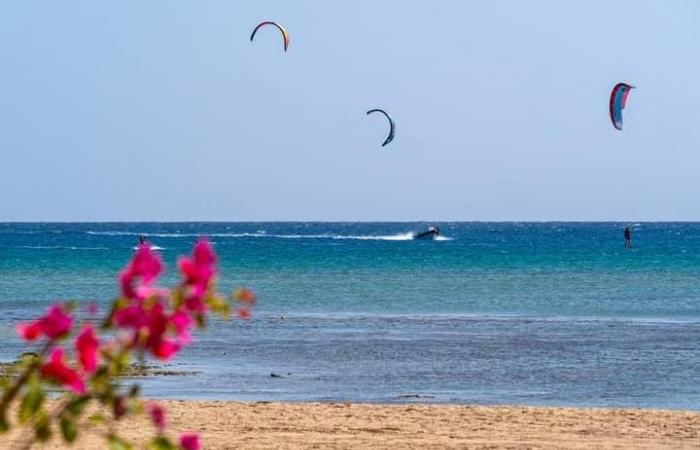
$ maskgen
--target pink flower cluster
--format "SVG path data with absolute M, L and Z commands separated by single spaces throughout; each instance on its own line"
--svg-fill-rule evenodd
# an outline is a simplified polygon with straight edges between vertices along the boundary
M 53 305 L 42 318 L 29 324 L 25 323 L 20 323 L 17 327 L 18 334 L 23 338 L 29 341 L 33 341 L 43 336 L 47 337 L 52 341 L 69 335 L 74 320 L 62 305 Z
M 183 279 L 180 292 L 184 294 L 184 302 L 170 309 L 168 307 L 169 291 L 153 287 L 162 269 L 161 259 L 147 244 L 140 245 L 133 259 L 120 275 L 122 295 L 127 302 L 115 311 L 113 322 L 117 328 L 132 331 L 131 345 L 135 348 L 147 351 L 158 359 L 169 359 L 191 341 L 190 331 L 195 322 L 194 315 L 206 313 L 205 298 L 209 291 L 211 282 L 216 273 L 216 258 L 210 243 L 205 239 L 200 239 L 196 244 L 191 258 L 184 257 L 180 259 L 179 266 Z
M 120 274 L 119 279 L 123 296 L 129 299 L 144 299 L 151 295 L 150 287 L 160 274 L 162 270 L 163 266 L 161 259 L 147 244 L 140 244 L 135 254 L 130 262 L 127 266 Z
M 93 327 L 88 324 L 82 330 L 75 340 L 75 347 L 80 367 L 71 367 L 66 361 L 64 348 L 60 346 L 53 347 L 49 356 L 49 360 L 40 367 L 40 373 L 46 379 L 67 387 L 76 393 L 81 394 L 85 392 L 85 376 L 95 371 L 99 360 L 99 341 Z M 19 335 L 29 341 L 33 341 L 43 336 L 48 338 L 51 343 L 70 334 L 74 319 L 63 305 L 58 304 L 50 307 L 45 315 L 36 321 L 29 323 L 20 323 L 17 328 Z
M 161 258 L 146 244 L 140 245 L 129 263 L 119 275 L 120 295 L 107 324 L 117 329 L 117 340 L 101 341 L 95 328 L 88 323 L 81 327 L 73 343 L 75 362 L 70 362 L 65 348 L 57 343 L 70 335 L 75 322 L 68 306 L 60 304 L 52 305 L 44 316 L 33 322 L 18 324 L 17 333 L 28 342 L 46 338 L 48 357 L 37 366 L 40 376 L 46 381 L 60 385 L 77 394 L 90 394 L 87 389 L 90 376 L 97 371 L 101 358 L 111 359 L 115 346 L 121 344 L 123 349 L 147 352 L 158 359 L 168 359 L 191 342 L 191 329 L 197 323 L 201 323 L 210 307 L 221 308 L 220 299 L 214 291 L 213 284 L 217 271 L 217 258 L 210 243 L 205 239 L 200 239 L 195 245 L 191 257 L 181 257 L 177 264 L 183 280 L 172 292 L 154 286 L 163 269 Z M 255 302 L 255 295 L 250 290 L 239 290 L 235 296 L 240 303 L 238 317 L 249 318 L 251 309 Z M 166 422 L 165 409 L 154 403 L 148 403 L 147 409 L 155 426 L 163 433 Z M 201 446 L 198 435 L 186 433 L 180 436 L 180 448 L 186 450 L 199 450 Z M 114 407 L 116 416 L 125 413 L 123 398 L 115 399 Z
M 216 272 L 216 256 L 210 244 L 205 240 L 200 239 L 194 247 L 192 258 L 185 257 L 181 257 L 178 262 L 178 266 L 183 278 L 183 287 L 186 293 L 185 302 L 185 309 L 191 312 L 202 314 L 206 312 L 205 296 L 208 290 L 210 283 Z

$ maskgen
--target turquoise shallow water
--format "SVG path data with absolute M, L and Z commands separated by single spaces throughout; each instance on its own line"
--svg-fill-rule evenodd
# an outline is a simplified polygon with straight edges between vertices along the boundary
M 259 293 L 260 303 L 252 322 L 215 323 L 177 362 L 177 366 L 203 371 L 199 376 L 146 380 L 147 390 L 155 396 L 279 400 L 340 400 L 398 402 L 400 394 L 417 393 L 432 402 L 505 403 L 592 406 L 643 406 L 700 409 L 700 400 L 700 223 L 635 223 L 633 250 L 624 249 L 621 223 L 440 223 L 445 240 L 426 242 L 410 240 L 410 233 L 427 225 L 412 223 L 104 223 L 96 224 L 0 224 L 0 340 L 0 359 L 10 359 L 25 347 L 14 337 L 13 322 L 36 316 L 54 299 L 96 300 L 105 306 L 116 291 L 115 275 L 129 258 L 139 234 L 146 234 L 172 269 L 177 255 L 188 252 L 197 235 L 209 235 L 221 259 L 221 287 L 225 290 L 247 285 Z M 292 374 L 284 378 L 270 378 L 270 372 Z

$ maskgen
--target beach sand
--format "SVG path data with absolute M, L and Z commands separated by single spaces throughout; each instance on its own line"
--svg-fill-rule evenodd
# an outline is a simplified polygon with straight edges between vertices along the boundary
M 596 409 L 430 405 L 381 405 L 338 403 L 249 403 L 208 401 L 162 401 L 168 412 L 169 429 L 172 433 L 190 431 L 201 433 L 204 449 L 245 449 L 358 448 L 415 448 L 532 449 L 651 449 L 700 448 L 700 412 L 626 409 Z M 146 417 L 127 420 L 121 425 L 122 435 L 134 439 L 151 435 L 153 429 Z M 103 449 L 104 442 L 97 436 L 85 434 L 70 449 Z M 6 436 L 0 438 L 1 448 L 14 448 L 12 440 Z M 40 448 L 65 448 L 55 443 Z

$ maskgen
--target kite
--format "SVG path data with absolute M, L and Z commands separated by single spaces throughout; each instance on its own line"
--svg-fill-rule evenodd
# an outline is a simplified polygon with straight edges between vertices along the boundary
M 264 21 L 257 25 L 254 29 L 250 37 L 250 41 L 253 41 L 256 34 L 259 29 L 265 26 L 270 25 L 274 26 L 278 28 L 282 34 L 284 42 L 284 51 L 286 52 L 288 48 L 289 44 L 289 35 L 287 31 L 284 27 L 277 23 L 272 21 Z
M 627 99 L 631 90 L 635 87 L 625 83 L 618 83 L 613 89 L 611 93 L 609 108 L 610 108 L 610 118 L 615 129 L 622 130 L 623 125 L 622 116 L 622 111 L 626 106 Z
M 388 119 L 390 127 L 389 134 L 385 140 L 382 144 L 383 147 L 390 143 L 394 139 L 395 131 L 395 124 L 391 117 L 384 110 L 380 109 L 373 109 L 368 111 L 367 110 L 367 115 L 378 112 L 384 115 Z

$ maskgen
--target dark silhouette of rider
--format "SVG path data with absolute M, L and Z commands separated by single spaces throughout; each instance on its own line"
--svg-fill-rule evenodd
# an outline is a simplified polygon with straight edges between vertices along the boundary
M 632 237 L 631 239 L 632 231 L 631 229 L 628 225 L 624 230 L 625 247 L 628 248 L 632 248 Z

